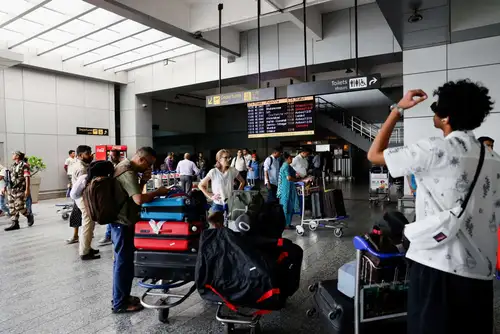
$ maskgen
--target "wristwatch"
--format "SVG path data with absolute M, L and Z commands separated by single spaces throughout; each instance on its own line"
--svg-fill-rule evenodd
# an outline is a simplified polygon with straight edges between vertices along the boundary
M 390 107 L 390 109 L 391 111 L 395 109 L 398 111 L 401 117 L 404 115 L 404 109 L 399 106 L 396 104 L 392 104 Z

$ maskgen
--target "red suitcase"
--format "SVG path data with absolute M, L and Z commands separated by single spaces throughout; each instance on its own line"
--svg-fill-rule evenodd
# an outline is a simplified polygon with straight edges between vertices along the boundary
M 135 233 L 134 244 L 136 248 L 141 250 L 160 251 L 195 252 L 198 250 L 200 234 L 206 224 L 202 222 L 194 222 L 190 223 L 182 222 L 157 222 L 152 220 L 150 221 L 140 221 L 135 226 Z

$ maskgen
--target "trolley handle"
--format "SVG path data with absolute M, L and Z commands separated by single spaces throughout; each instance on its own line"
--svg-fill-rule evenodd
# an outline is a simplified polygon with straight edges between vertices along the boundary
M 379 258 L 384 259 L 396 257 L 404 257 L 406 253 L 380 253 L 373 250 L 365 239 L 359 236 L 355 236 L 353 240 L 354 247 L 358 250 L 363 251 L 365 251 Z

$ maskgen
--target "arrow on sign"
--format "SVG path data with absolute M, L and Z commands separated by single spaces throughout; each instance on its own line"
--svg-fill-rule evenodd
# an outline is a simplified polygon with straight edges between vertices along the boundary
M 208 104 L 211 105 L 213 104 L 213 97 L 209 97 L 208 100 Z
M 369 81 L 369 85 L 371 85 L 375 84 L 378 80 L 374 77 Z

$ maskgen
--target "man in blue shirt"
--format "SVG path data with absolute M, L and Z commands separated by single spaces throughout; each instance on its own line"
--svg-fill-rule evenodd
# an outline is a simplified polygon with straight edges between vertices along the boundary
M 272 202 L 277 200 L 277 192 L 279 176 L 280 166 L 280 161 L 279 159 L 281 155 L 281 148 L 275 148 L 273 152 L 264 162 L 264 176 L 265 184 L 268 190 L 267 202 Z

